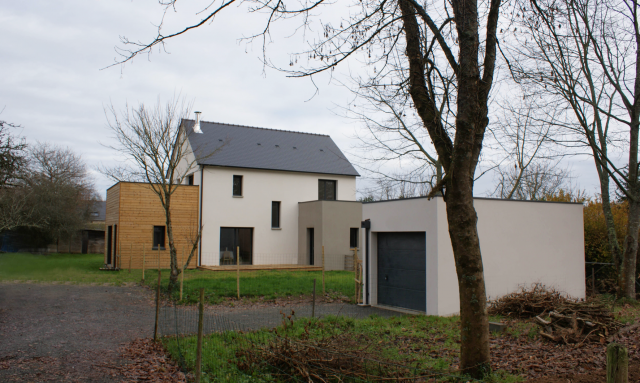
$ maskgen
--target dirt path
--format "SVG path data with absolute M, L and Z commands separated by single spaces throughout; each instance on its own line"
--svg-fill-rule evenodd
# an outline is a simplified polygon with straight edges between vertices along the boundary
M 0 382 L 109 382 L 121 380 L 120 372 L 112 367 L 123 364 L 118 351 L 120 346 L 137 338 L 151 337 L 153 332 L 154 308 L 151 295 L 139 287 L 90 286 L 39 284 L 0 284 Z

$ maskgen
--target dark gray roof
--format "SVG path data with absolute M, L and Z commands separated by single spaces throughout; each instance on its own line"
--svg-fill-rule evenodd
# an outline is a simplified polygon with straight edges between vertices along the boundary
M 360 175 L 328 135 L 313 134 L 251 127 L 202 121 L 200 123 L 202 134 L 193 133 L 194 120 L 183 120 L 183 126 L 188 133 L 190 144 L 197 157 L 205 157 L 197 162 L 202 165 L 208 165 L 275 170 L 357 176 Z M 224 143 L 228 142 L 220 150 L 213 155 L 206 157 Z
M 92 205 L 89 211 L 90 213 L 90 220 L 93 221 L 105 221 L 106 219 L 106 201 L 97 201 L 92 204 Z

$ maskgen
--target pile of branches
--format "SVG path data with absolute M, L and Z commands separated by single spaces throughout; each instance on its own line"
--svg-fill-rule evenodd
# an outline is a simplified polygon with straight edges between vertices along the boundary
M 571 301 L 563 296 L 554 289 L 549 289 L 541 284 L 533 284 L 530 289 L 523 287 L 513 293 L 504 296 L 490 303 L 488 311 L 490 315 L 498 315 L 513 318 L 533 318 L 555 310 Z
M 316 340 L 294 340 L 288 337 L 277 336 L 271 341 L 264 345 L 254 344 L 237 352 L 237 365 L 240 370 L 252 373 L 256 371 L 267 371 L 276 381 L 293 382 L 291 381 L 320 382 L 365 381 L 370 382 L 392 381 L 397 382 L 415 382 L 417 377 L 411 368 L 397 365 L 370 358 L 369 346 L 356 348 L 354 341 L 343 334 L 326 337 Z
M 550 311 L 545 320 L 541 315 L 534 317 L 534 322 L 540 326 L 540 336 L 557 343 L 579 343 L 577 344 L 599 342 L 604 343 L 610 336 L 615 334 L 623 327 L 622 323 L 616 321 L 612 311 L 603 303 L 595 300 L 586 302 L 567 302 L 555 310 Z

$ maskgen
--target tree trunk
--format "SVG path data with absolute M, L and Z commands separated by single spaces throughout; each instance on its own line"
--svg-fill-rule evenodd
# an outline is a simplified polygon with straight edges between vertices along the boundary
M 171 292 L 178 282 L 178 278 L 180 274 L 177 259 L 177 251 L 175 245 L 173 233 L 171 213 L 170 207 L 171 205 L 171 193 L 165 193 L 165 205 L 164 203 L 166 220 L 168 243 L 169 241 L 170 261 L 170 270 L 169 291 Z
M 449 231 L 455 259 L 459 290 L 461 327 L 461 346 L 460 365 L 463 372 L 468 373 L 475 377 L 485 376 L 490 370 L 489 335 L 488 313 L 486 307 L 486 295 L 481 254 L 477 229 L 477 216 L 473 204 L 471 178 L 460 177 L 451 182 L 447 188 L 446 207 Z
M 459 61 L 457 73 L 458 94 L 455 139 L 452 143 L 442 123 L 442 117 L 430 96 L 426 86 L 423 57 L 420 48 L 421 32 L 415 16 L 416 10 L 409 0 L 400 0 L 399 5 L 403 16 L 404 30 L 407 42 L 406 55 L 409 61 L 409 90 L 416 109 L 434 143 L 445 171 L 446 187 L 445 199 L 449 232 L 455 259 L 459 290 L 461 325 L 461 346 L 460 369 L 473 377 L 483 379 L 490 371 L 489 329 L 483 268 L 477 228 L 477 216 L 473 204 L 473 180 L 485 130 L 488 123 L 486 102 L 492 79 L 492 69 L 485 67 L 487 77 L 481 87 L 478 60 L 478 48 L 479 44 L 477 2 L 473 0 L 453 1 L 455 20 L 459 44 Z M 497 23 L 499 3 L 491 1 L 493 16 L 492 22 Z M 496 54 L 492 46 L 491 55 Z
M 621 295 L 631 299 L 636 299 L 636 289 L 635 285 L 636 281 L 636 267 L 638 247 L 638 232 L 640 229 L 640 201 L 629 200 L 628 222 L 625 240 L 624 252 L 622 268 Z
M 602 166 L 594 156 L 596 164 L 596 168 L 598 172 L 601 192 L 602 206 L 607 232 L 609 248 L 616 272 L 618 290 L 620 295 L 623 290 L 621 289 L 622 271 L 621 264 L 622 254 L 618 240 L 613 215 L 611 208 L 610 193 L 610 180 L 606 168 Z M 606 148 L 603 148 L 601 151 L 606 154 Z M 593 153 L 596 155 L 599 153 Z
M 636 71 L 638 71 L 636 78 L 634 93 L 636 97 L 633 107 L 630 111 L 630 122 L 628 176 L 628 193 L 630 193 L 627 231 L 625 239 L 623 263 L 622 267 L 623 271 L 622 290 L 622 294 L 626 297 L 632 299 L 636 299 L 636 264 L 638 248 L 638 238 L 640 226 L 640 183 L 638 179 L 638 147 L 639 131 L 640 109 L 640 81 L 640 48 L 637 51 Z M 636 42 L 640 45 L 640 36 Z

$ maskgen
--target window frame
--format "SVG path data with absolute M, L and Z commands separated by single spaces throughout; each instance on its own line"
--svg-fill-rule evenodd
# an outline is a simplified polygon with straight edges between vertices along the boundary
M 152 250 L 158 250 L 158 248 L 161 250 L 166 250 L 166 226 L 153 225 L 152 240 Z M 156 241 L 156 228 L 162 228 L 162 243 L 160 246 L 160 241 Z M 158 242 L 158 244 L 155 243 Z
M 274 229 L 281 229 L 281 201 L 272 201 L 271 208 L 271 228 Z M 274 225 L 275 218 L 274 220 L 275 217 L 277 220 L 277 225 Z
M 187 176 L 187 185 L 192 186 L 194 185 L 194 173 L 191 173 L 191 174 Z
M 243 195 L 243 176 L 241 175 L 233 175 L 232 182 L 232 196 L 235 197 L 242 197 Z M 236 179 L 239 179 L 239 194 L 236 194 Z
M 359 248 L 359 228 L 350 228 L 350 234 L 349 232 L 350 238 L 350 249 Z M 355 240 L 355 246 L 353 245 L 354 243 L 354 238 Z M 354 233 L 355 231 L 355 235 L 354 237 Z
M 338 200 L 337 197 L 337 180 L 325 179 L 318 179 L 318 200 L 327 201 L 334 201 Z M 334 198 L 332 199 L 327 199 L 326 196 L 327 184 L 331 182 L 332 184 L 333 182 L 333 194 Z M 321 191 L 320 185 L 323 185 L 322 190 L 323 194 L 325 198 L 321 198 L 320 189 Z

